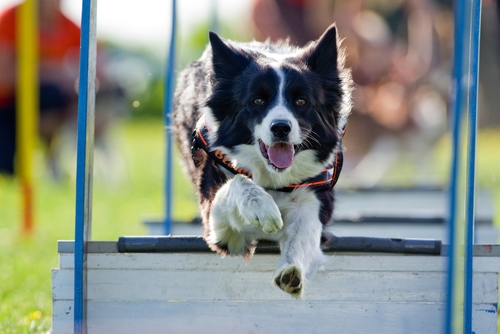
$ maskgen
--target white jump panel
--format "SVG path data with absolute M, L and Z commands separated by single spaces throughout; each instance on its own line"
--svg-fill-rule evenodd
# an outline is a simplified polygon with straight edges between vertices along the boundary
M 240 258 L 221 259 L 217 254 L 145 254 L 89 253 L 88 258 L 88 333 L 334 333 L 441 333 L 445 303 L 445 282 L 446 258 L 441 256 L 402 256 L 371 254 L 331 255 L 329 263 L 306 283 L 303 300 L 294 299 L 271 284 L 278 255 L 257 255 L 248 263 Z M 477 333 L 497 333 L 498 274 L 500 263 L 499 257 L 475 257 L 473 330 Z M 62 253 L 60 257 L 60 269 L 53 269 L 53 333 L 73 333 L 73 253 Z
M 392 333 L 403 334 L 442 333 L 444 304 L 440 303 L 352 303 L 305 301 L 283 301 L 270 303 L 263 301 L 258 302 L 178 301 L 174 302 L 146 301 L 137 302 L 127 301 L 92 301 L 88 301 L 89 333 L 114 333 L 129 334 L 146 333 L 150 334 L 177 333 L 267 333 L 271 334 L 312 333 L 368 333 L 379 334 Z M 496 309 L 490 305 L 475 305 L 474 316 L 474 333 L 496 333 Z M 72 333 L 67 317 L 71 316 L 72 301 L 55 301 L 54 306 L 54 323 L 54 333 Z

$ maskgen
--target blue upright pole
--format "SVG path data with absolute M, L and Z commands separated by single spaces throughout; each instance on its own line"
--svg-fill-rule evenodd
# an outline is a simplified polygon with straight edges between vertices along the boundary
M 464 27 L 466 22 L 465 18 L 466 0 L 456 0 L 454 3 L 454 32 L 453 85 L 454 91 L 451 97 L 452 122 L 452 156 L 449 194 L 448 231 L 449 248 L 446 305 L 444 330 L 445 334 L 451 334 L 453 331 L 454 299 L 454 294 L 456 283 L 455 271 L 456 251 L 457 247 L 456 230 L 458 199 L 458 191 L 460 168 L 459 170 L 460 154 L 460 128 L 462 121 L 462 113 L 464 105 L 463 85 L 464 81 Z
M 75 231 L 74 266 L 74 333 L 80 334 L 87 332 L 86 295 L 87 290 L 86 271 L 86 244 L 91 238 L 92 187 L 94 134 L 96 59 L 96 0 L 82 0 L 81 38 L 79 85 L 78 112 L 77 155 L 76 186 Z
M 481 0 L 472 0 L 471 23 L 470 53 L 469 60 L 469 78 L 470 82 L 469 91 L 468 135 L 468 147 L 467 151 L 468 159 L 468 163 L 466 194 L 466 221 L 465 264 L 464 263 L 465 273 L 464 290 L 465 294 L 464 309 L 464 334 L 472 334 L 472 328 L 473 283 L 473 254 L 475 219 L 475 207 L 476 175 L 475 171 L 476 167 L 476 148 L 477 126 L 477 108 L 478 102 L 477 98 L 478 92 L 480 30 L 481 14 Z
M 166 172 L 165 179 L 165 208 L 164 231 L 165 234 L 170 234 L 172 215 L 172 161 L 173 157 L 172 146 L 172 132 L 173 98 L 175 82 L 175 56 L 176 34 L 176 0 L 172 0 L 171 33 L 170 41 L 166 66 L 165 79 L 164 104 L 164 120 L 166 128 L 166 164 L 165 168 Z

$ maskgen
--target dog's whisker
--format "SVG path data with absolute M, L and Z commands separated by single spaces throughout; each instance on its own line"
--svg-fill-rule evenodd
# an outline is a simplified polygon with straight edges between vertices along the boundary
M 309 131 L 303 141 L 303 146 L 306 147 L 311 147 L 313 146 L 313 142 L 317 143 L 318 145 L 322 145 L 317 137 L 317 136 L 318 135 L 314 136 L 316 133 L 312 130 L 310 131 Z

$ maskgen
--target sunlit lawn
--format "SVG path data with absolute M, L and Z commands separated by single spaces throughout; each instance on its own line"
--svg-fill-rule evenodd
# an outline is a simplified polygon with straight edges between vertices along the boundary
M 16 179 L 0 178 L 0 333 L 36 333 L 49 331 L 51 325 L 51 268 L 58 267 L 57 240 L 74 239 L 75 185 L 71 176 L 63 183 L 53 183 L 45 172 L 36 178 L 36 228 L 31 238 L 22 238 L 20 232 L 20 193 Z M 116 129 L 112 142 L 120 157 L 119 166 L 115 167 L 106 174 L 101 169 L 111 168 L 108 162 L 103 159 L 99 151 L 96 155 L 96 165 L 100 168 L 96 172 L 94 186 L 93 224 L 93 240 L 117 240 L 120 235 L 144 235 L 146 231 L 142 223 L 146 218 L 161 219 L 164 208 L 163 184 L 164 154 L 164 135 L 161 121 L 151 122 L 126 123 Z M 188 182 L 176 182 L 174 205 L 174 218 L 189 219 L 197 214 L 194 194 Z M 175 181 L 182 179 L 182 173 L 177 165 L 174 172 Z M 112 177 L 117 179 L 110 181 Z
M 36 181 L 36 228 L 31 238 L 22 238 L 20 231 L 20 194 L 16 179 L 0 178 L 0 333 L 37 333 L 50 331 L 51 326 L 51 268 L 58 267 L 57 240 L 74 239 L 75 185 L 70 175 L 64 183 L 53 183 L 45 172 L 39 172 Z M 98 240 L 116 240 L 121 235 L 143 235 L 147 232 L 142 224 L 145 218 L 161 218 L 163 211 L 164 135 L 161 121 L 143 121 L 138 123 L 126 122 L 116 128 L 111 143 L 120 158 L 112 166 L 103 158 L 100 151 L 96 156 L 96 171 L 94 187 L 93 226 L 93 239 Z M 498 202 L 500 191 L 500 163 L 500 132 L 486 131 L 480 135 L 479 165 L 478 180 L 481 187 L 491 189 L 496 198 L 496 218 L 500 215 Z M 188 182 L 184 181 L 180 168 L 176 166 L 174 173 L 175 182 L 174 217 L 180 219 L 190 219 L 197 214 L 194 194 Z M 449 143 L 444 138 L 436 149 L 436 170 L 442 181 L 446 181 L 447 165 L 449 158 Z

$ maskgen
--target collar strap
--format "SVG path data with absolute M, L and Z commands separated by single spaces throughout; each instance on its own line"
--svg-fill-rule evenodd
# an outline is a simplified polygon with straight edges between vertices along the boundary
M 343 165 L 343 156 L 341 143 L 339 143 L 337 151 L 333 163 L 325 168 L 321 173 L 314 177 L 310 178 L 299 184 L 293 184 L 286 187 L 271 190 L 286 192 L 291 192 L 296 189 L 302 187 L 312 188 L 315 192 L 324 191 L 331 191 L 337 182 Z M 193 138 L 191 150 L 193 157 L 195 150 L 202 149 L 207 153 L 210 158 L 233 174 L 243 174 L 250 178 L 253 176 L 247 168 L 236 168 L 221 150 L 212 150 L 209 145 L 207 138 L 210 131 L 206 124 L 201 128 L 196 128 L 193 132 Z M 342 138 L 346 129 L 342 129 L 341 138 Z
M 323 191 L 331 191 L 336 184 L 340 175 L 343 163 L 343 154 L 341 149 L 337 149 L 336 156 L 334 162 L 326 168 L 318 175 L 312 178 L 310 178 L 301 183 L 297 184 L 293 184 L 289 186 L 278 189 L 272 189 L 274 190 L 286 192 L 291 192 L 296 189 L 302 187 L 308 187 L 313 188 L 316 192 Z
M 208 140 L 207 141 L 209 131 L 210 131 L 206 125 L 200 129 L 196 128 L 193 132 L 193 138 L 191 150 L 193 156 L 195 150 L 202 148 L 213 160 L 233 174 L 241 174 L 245 175 L 251 179 L 252 175 L 248 169 L 242 167 L 237 169 L 231 162 L 225 154 L 220 150 L 213 150 L 209 147 Z

